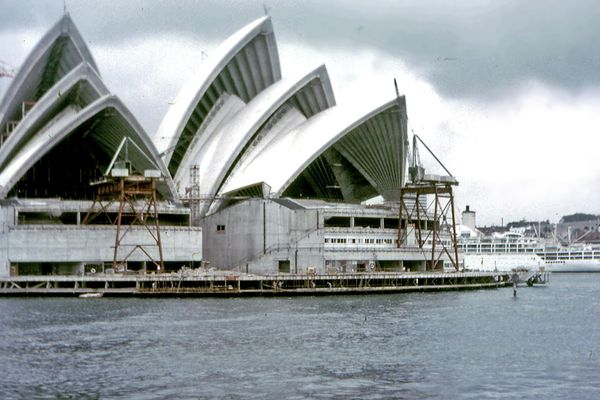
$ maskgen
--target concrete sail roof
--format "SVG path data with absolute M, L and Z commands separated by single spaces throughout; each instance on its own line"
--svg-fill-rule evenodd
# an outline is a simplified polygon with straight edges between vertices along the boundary
M 275 83 L 258 95 L 232 118 L 219 128 L 221 135 L 214 135 L 199 149 L 197 162 L 199 163 L 202 179 L 200 183 L 200 193 L 215 196 L 237 163 L 244 158 L 245 153 L 250 151 L 254 147 L 250 145 L 262 127 L 286 104 L 298 105 L 306 113 L 308 118 L 334 105 L 335 101 L 325 67 L 321 66 L 299 78 L 287 78 Z M 181 175 L 186 171 L 180 170 Z M 178 180 L 179 176 L 174 179 Z
M 337 106 L 323 112 L 284 134 L 276 137 L 255 157 L 229 181 L 224 191 L 232 191 L 236 188 L 263 182 L 272 187 L 275 196 L 281 196 L 312 162 L 322 155 L 327 149 L 334 148 L 342 153 L 348 160 L 380 194 L 387 198 L 394 197 L 401 187 L 405 168 L 406 140 L 406 107 L 403 97 L 399 104 L 397 100 L 393 100 L 367 112 L 359 106 Z
M 247 164 L 260 154 L 265 147 L 277 136 L 301 123 L 322 111 L 335 106 L 335 99 L 327 71 L 325 66 L 321 65 L 298 80 L 294 83 L 293 96 L 289 97 L 285 103 L 277 102 L 278 108 L 271 107 L 267 120 L 263 122 L 259 132 L 255 134 L 245 151 L 241 156 L 230 176 L 234 175 L 237 169 L 243 170 Z M 296 109 L 301 116 L 296 118 L 289 118 L 291 109 Z M 222 185 L 227 186 L 227 181 Z
M 400 190 L 404 182 L 406 167 L 406 157 L 408 141 L 407 136 L 407 122 L 405 98 L 401 97 L 399 101 L 394 100 L 371 113 L 357 125 L 353 126 L 333 147 L 337 151 L 355 168 L 359 171 L 362 175 L 385 200 L 397 200 L 400 196 Z
M 181 92 L 165 116 L 155 136 L 157 148 L 130 112 L 103 84 L 92 56 L 69 16 L 65 15 L 38 43 L 21 68 L 0 105 L 0 132 L 10 132 L 0 142 L 0 198 L 11 192 L 37 196 L 37 185 L 58 181 L 71 166 L 62 155 L 89 144 L 99 152 L 99 159 L 87 152 L 76 162 L 80 167 L 78 185 L 98 176 L 95 171 L 117 148 L 125 135 L 133 139 L 146 155 L 132 154 L 131 161 L 135 170 L 159 167 L 166 179 L 158 188 L 164 198 L 177 198 L 176 185 L 188 183 L 190 167 L 198 164 L 200 171 L 200 194 L 217 199 L 231 194 L 238 197 L 272 190 L 273 197 L 302 196 L 358 201 L 377 192 L 387 199 L 395 198 L 401 186 L 406 166 L 406 108 L 404 99 L 391 101 L 376 108 L 337 106 L 325 65 L 321 66 L 300 77 L 282 79 L 276 42 L 270 17 L 263 17 L 247 25 L 226 40 Z M 215 210 L 222 202 L 204 202 L 202 213 Z M 36 169 L 56 174 L 41 181 Z M 68 186 L 65 193 L 75 194 L 75 186 Z M 338 192 L 328 192 L 328 188 L 337 188 Z
M 188 172 L 192 165 L 197 164 L 206 157 L 212 157 L 207 150 L 211 143 L 215 143 L 223 139 L 218 136 L 224 132 L 228 132 L 228 144 L 237 133 L 243 134 L 234 137 L 241 137 L 244 152 L 240 154 L 234 154 L 236 160 L 232 174 L 237 167 L 250 159 L 265 145 L 270 141 L 270 136 L 278 133 L 272 126 L 284 117 L 279 114 L 288 113 L 284 108 L 295 108 L 303 117 L 294 123 L 298 124 L 325 109 L 335 105 L 335 99 L 326 68 L 322 65 L 299 78 L 286 78 L 276 83 L 262 93 L 244 109 L 245 104 L 236 96 L 224 94 L 199 130 L 203 133 L 196 136 L 190 145 L 190 149 L 182 161 L 178 172 L 174 179 L 179 188 L 188 183 Z M 202 189 L 210 193 L 212 186 L 207 186 L 205 182 Z M 294 125 L 287 124 L 287 128 L 291 129 Z M 219 171 L 228 175 L 227 171 Z M 248 129 L 244 134 L 243 128 Z M 223 155 L 220 149 L 219 155 Z
M 82 108 L 99 98 L 109 94 L 109 92 L 93 67 L 88 62 L 83 62 L 67 74 L 40 98 L 38 102 L 29 110 L 23 119 L 16 127 L 0 149 L 0 170 L 5 165 L 34 134 L 58 114 L 62 109 L 73 105 Z
M 0 106 L 0 133 L 6 133 L 7 125 L 10 121 L 19 122 L 22 118 L 22 108 L 23 102 L 36 102 L 57 81 L 82 62 L 86 62 L 98 73 L 98 68 L 85 42 L 68 14 L 65 14 L 48 32 L 37 44 L 25 60 L 6 92 Z M 12 127 L 8 126 L 9 132 Z
M 0 173 L 0 198 L 6 197 L 10 190 L 27 172 L 35 163 L 67 137 L 81 129 L 85 129 L 84 134 L 96 142 L 106 152 L 109 157 L 113 155 L 124 136 L 128 136 L 151 158 L 152 162 L 135 152 L 130 153 L 130 161 L 136 170 L 154 169 L 156 164 L 167 180 L 157 186 L 159 191 L 165 198 L 172 198 L 174 194 L 174 187 L 165 165 L 160 158 L 153 144 L 143 129 L 130 112 L 116 96 L 108 95 L 97 100 L 81 110 L 72 105 L 67 106 L 53 121 L 38 131 L 8 163 L 6 167 Z
M 192 166 L 200 163 L 202 156 L 206 151 L 206 147 L 211 143 L 217 142 L 223 139 L 224 126 L 228 126 L 228 121 L 232 120 L 239 113 L 247 106 L 239 97 L 227 93 L 223 93 L 216 103 L 211 112 L 201 125 L 197 133 L 191 142 L 187 151 L 180 164 L 180 166 L 176 174 L 173 178 L 177 187 L 181 190 L 189 185 L 189 171 Z
M 281 78 L 281 73 L 278 53 L 270 17 L 263 17 L 249 24 L 228 38 L 199 70 L 192 80 L 185 85 L 165 116 L 155 136 L 155 142 L 173 176 L 177 174 L 180 163 L 189 149 L 189 144 L 197 133 L 200 126 L 222 94 L 226 92 L 241 98 L 246 104 L 263 90 Z

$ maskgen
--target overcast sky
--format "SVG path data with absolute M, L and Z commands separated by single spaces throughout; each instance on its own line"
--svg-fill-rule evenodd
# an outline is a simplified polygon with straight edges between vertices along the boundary
M 338 104 L 354 102 L 382 103 L 394 97 L 393 78 L 397 78 L 401 92 L 407 96 L 410 129 L 425 140 L 458 179 L 457 204 L 461 211 L 467 203 L 478 212 L 478 222 L 482 225 L 525 218 L 557 221 L 560 216 L 579 211 L 600 214 L 600 5 L 595 1 L 421 1 L 326 1 L 322 0 L 286 1 L 135 1 L 119 2 L 104 0 L 66 1 L 67 9 L 89 46 L 109 89 L 123 99 L 152 137 L 169 105 L 192 73 L 225 38 L 264 13 L 265 6 L 272 17 L 284 76 L 301 74 L 324 62 L 327 66 Z M 63 14 L 62 0 L 0 0 L 0 60 L 17 69 L 37 41 Z M 0 97 L 11 80 L 0 79 Z

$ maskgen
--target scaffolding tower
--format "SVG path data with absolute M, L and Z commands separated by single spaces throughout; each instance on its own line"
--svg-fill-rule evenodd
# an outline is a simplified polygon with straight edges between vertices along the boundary
M 111 224 L 116 226 L 116 231 L 112 267 L 114 271 L 126 270 L 128 260 L 137 251 L 142 252 L 154 267 L 155 272 L 164 272 L 164 262 L 160 232 L 160 225 L 157 206 L 157 182 L 162 181 L 162 175 L 159 169 L 146 169 L 141 173 L 132 170 L 131 163 L 128 159 L 128 145 L 132 143 L 139 152 L 143 151 L 130 139 L 126 136 L 121 143 L 102 180 L 90 184 L 96 188 L 95 198 L 82 223 L 89 224 L 102 214 Z M 124 239 L 133 231 L 140 231 L 146 233 L 144 241 L 127 243 Z M 119 204 L 116 216 L 111 217 L 109 213 L 111 207 L 115 202 Z M 123 149 L 125 150 L 125 159 L 117 162 L 117 158 Z M 134 227 L 139 225 L 144 229 L 138 229 Z M 143 269 L 147 270 L 146 260 Z M 149 248 L 156 248 L 154 252 Z
M 398 238 L 397 244 L 399 249 L 403 246 L 416 246 L 425 254 L 427 250 L 426 247 L 431 246 L 430 261 L 432 270 L 440 268 L 439 263 L 445 255 L 458 272 L 458 254 L 456 230 L 456 220 L 453 187 L 459 183 L 435 155 L 418 136 L 414 134 L 411 165 L 409 169 L 409 182 L 401 188 L 400 193 Z M 436 175 L 426 174 L 421 164 L 418 156 L 417 139 L 444 169 L 448 175 Z M 432 197 L 431 202 L 427 203 L 428 196 Z
M 200 181 L 200 170 L 199 165 L 195 164 L 190 169 L 190 185 L 188 193 L 189 204 L 190 208 L 190 226 L 200 226 L 201 219 L 200 215 L 201 211 Z

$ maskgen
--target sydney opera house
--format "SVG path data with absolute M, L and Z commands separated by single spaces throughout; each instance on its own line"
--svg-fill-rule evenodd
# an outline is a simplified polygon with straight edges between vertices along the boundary
M 397 248 L 398 229 L 406 224 L 398 216 L 398 201 L 406 170 L 407 120 L 404 98 L 392 98 L 374 109 L 337 105 L 325 65 L 309 69 L 301 76 L 287 76 L 282 72 L 271 17 L 258 18 L 228 38 L 199 68 L 191 82 L 186 83 L 164 117 L 157 132 L 146 132 L 122 101 L 104 85 L 98 65 L 70 17 L 66 14 L 35 46 L 12 81 L 0 104 L 0 276 L 36 274 L 80 274 L 103 271 L 116 259 L 115 218 L 120 211 L 118 201 L 99 205 L 95 183 L 111 177 L 111 168 L 125 165 L 128 173 L 154 177 L 157 198 L 155 218 L 160 231 L 164 268 L 168 271 L 195 265 L 250 273 L 349 272 L 380 270 L 428 270 L 427 255 L 411 246 Z M 123 266 L 127 271 L 145 271 L 147 258 L 156 256 L 157 249 L 129 252 Z M 123 247 L 139 248 L 148 242 L 148 226 L 129 226 Z M 106 216 L 92 221 L 86 218 L 100 206 Z M 380 206 L 367 206 L 364 202 L 380 195 L 384 201 Z M 124 155 L 123 143 L 131 143 Z

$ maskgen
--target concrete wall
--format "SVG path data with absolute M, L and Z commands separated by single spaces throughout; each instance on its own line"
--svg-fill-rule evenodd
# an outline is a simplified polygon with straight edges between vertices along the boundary
M 383 228 L 383 219 L 396 217 L 396 211 L 341 206 L 337 207 L 326 206 L 319 209 L 289 208 L 271 200 L 249 199 L 204 218 L 203 226 L 203 238 L 204 260 L 217 269 L 262 274 L 272 274 L 280 272 L 306 273 L 310 270 L 319 274 L 344 271 L 355 272 L 367 265 L 373 268 L 395 270 L 425 270 L 427 261 L 431 259 L 431 249 L 424 252 L 417 248 L 414 227 L 408 230 L 408 238 L 402 250 L 396 249 L 397 230 Z M 324 220 L 332 216 L 365 217 L 379 219 L 377 227 L 324 228 Z M 389 240 L 389 244 L 381 245 L 349 244 L 336 245 L 325 242 L 325 236 L 333 237 L 339 234 L 343 237 L 350 236 L 361 238 L 384 238 Z
M 84 226 L 31 225 L 12 227 L 8 233 L 8 259 L 14 262 L 75 262 L 80 261 L 87 262 L 109 260 L 113 260 L 116 230 L 114 226 Z M 201 228 L 171 228 L 161 228 L 161 238 L 164 259 L 170 261 L 179 261 L 190 260 L 193 253 L 201 253 L 202 247 Z M 126 235 L 121 244 L 123 250 L 120 254 L 126 253 L 125 249 L 131 249 L 133 245 L 142 243 L 148 245 L 152 243 L 152 239 L 145 227 L 136 227 Z M 146 246 L 145 249 L 154 257 L 158 257 L 158 251 L 156 246 Z M 141 261 L 147 258 L 137 252 L 132 255 L 131 261 Z
M 220 269 L 230 269 L 257 257 L 261 255 L 264 246 L 263 223 L 263 201 L 249 200 L 235 205 L 205 218 L 203 222 L 203 235 L 204 261 L 210 262 L 210 266 Z
M 255 259 L 251 260 L 248 264 L 248 271 L 254 273 L 276 273 L 280 272 L 280 262 L 283 264 L 289 262 L 289 271 L 281 271 L 281 272 L 298 273 L 306 273 L 312 270 L 318 273 L 326 273 L 323 243 L 323 228 L 316 229 L 316 224 L 314 230 L 296 238 L 293 228 L 290 234 L 294 234 L 287 238 L 287 243 L 281 242 L 279 246 L 274 246 L 264 254 Z M 313 211 L 296 210 L 292 212 L 293 219 L 306 222 L 307 213 L 311 213 L 311 217 L 315 215 Z
M 0 276 L 9 276 L 10 264 L 7 257 L 8 253 L 8 241 L 9 237 L 8 233 L 11 226 L 14 226 L 14 208 L 0 205 Z
M 315 222 L 317 216 L 315 211 L 310 211 L 300 210 L 296 212 L 297 219 L 299 223 L 307 223 L 311 226 L 306 229 L 299 231 L 298 240 L 293 242 L 290 251 L 289 258 L 291 262 L 291 272 L 306 273 L 309 269 L 313 269 L 318 273 L 326 273 L 325 268 L 324 235 L 323 220 L 322 215 L 318 215 L 319 221 L 318 230 Z M 302 233 L 308 231 L 308 233 Z
M 305 272 L 307 266 L 323 264 L 322 257 L 317 249 L 322 247 L 322 233 L 319 233 L 318 227 L 322 227 L 322 220 L 317 210 L 293 210 L 270 200 L 249 199 L 205 218 L 203 226 L 203 238 L 204 260 L 209 261 L 211 266 L 220 269 L 236 270 L 253 273 L 277 273 L 280 261 L 290 261 L 290 272 L 296 272 L 296 258 L 303 266 L 303 270 L 297 272 Z
M 116 231 L 114 226 L 96 225 L 83 226 L 73 225 L 14 225 L 14 207 L 0 206 L 0 276 L 9 276 L 11 264 L 18 263 L 91 263 L 108 262 L 113 260 Z M 161 227 L 161 240 L 163 251 L 163 259 L 167 262 L 200 261 L 202 257 L 202 229 L 198 227 Z M 135 226 L 122 240 L 123 247 L 119 254 L 121 259 L 133 248 L 132 244 L 143 244 L 145 250 L 155 258 L 159 259 L 157 246 L 147 246 L 155 242 L 144 226 Z M 148 257 L 138 249 L 127 260 L 132 261 L 149 261 Z

